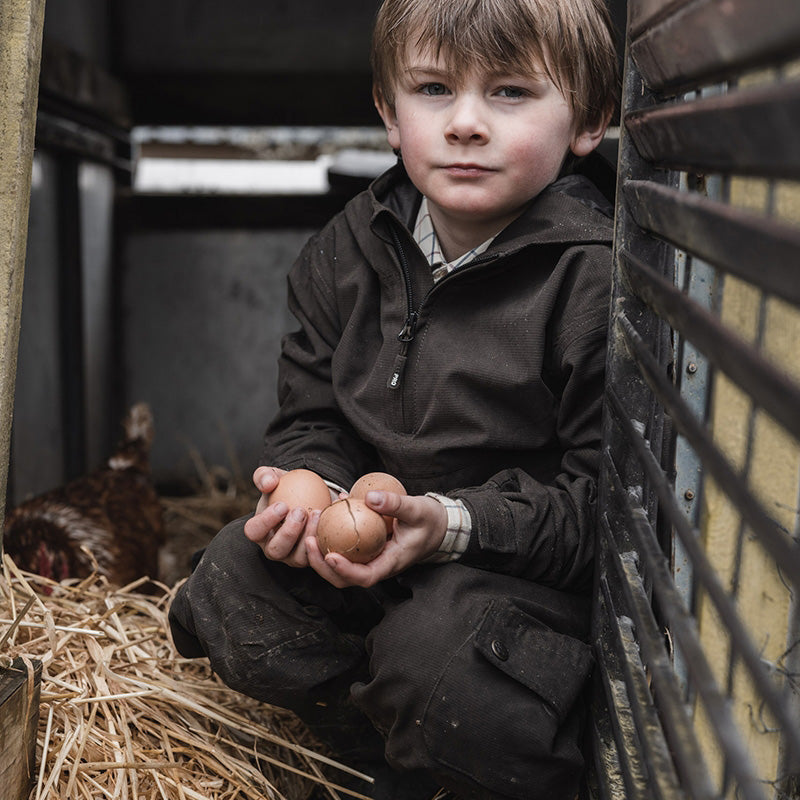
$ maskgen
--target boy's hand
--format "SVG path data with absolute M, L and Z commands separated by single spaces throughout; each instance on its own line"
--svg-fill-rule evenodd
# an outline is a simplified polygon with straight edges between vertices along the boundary
M 254 483 L 262 493 L 257 505 L 255 515 L 245 523 L 244 531 L 247 538 L 259 545 L 268 559 L 282 562 L 294 567 L 305 567 L 309 565 L 305 543 L 305 537 L 311 519 L 316 520 L 319 516 L 319 512 L 313 512 L 310 516 L 302 507 L 290 510 L 284 502 L 269 504 L 269 494 L 275 490 L 281 477 L 286 471 L 273 467 L 260 467 L 255 470 L 253 477 Z
M 447 511 L 437 500 L 426 496 L 404 496 L 384 491 L 369 491 L 365 497 L 367 505 L 380 514 L 395 517 L 394 530 L 382 552 L 371 561 L 365 564 L 353 563 L 341 554 L 330 553 L 323 557 L 315 535 L 318 518 L 310 521 L 307 537 L 304 541 L 306 555 L 310 566 L 324 578 L 336 587 L 357 586 L 368 587 L 405 570 L 436 552 L 444 537 L 447 526 Z

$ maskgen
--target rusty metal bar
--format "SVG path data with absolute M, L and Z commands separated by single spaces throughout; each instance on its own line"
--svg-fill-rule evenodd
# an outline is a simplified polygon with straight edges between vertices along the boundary
M 796 305 L 800 305 L 800 282 L 797 278 L 796 266 L 800 261 L 800 228 L 769 218 L 763 217 L 710 200 L 699 194 L 676 190 L 646 181 L 626 181 L 623 187 L 624 196 L 630 213 L 640 227 L 701 258 L 719 268 L 731 273 L 768 292 Z
M 615 612 L 608 599 L 608 586 L 603 586 L 604 590 L 597 599 L 603 606 L 602 610 L 603 628 L 596 643 L 598 667 L 606 700 L 606 719 L 613 735 L 613 743 L 619 774 L 607 775 L 607 765 L 604 761 L 598 765 L 602 788 L 607 791 L 602 800 L 650 800 L 647 771 L 642 758 L 642 746 L 638 734 L 626 683 L 622 678 L 624 671 L 622 665 L 625 655 L 621 652 L 621 643 L 612 637 L 610 621 Z M 609 758 L 609 753 L 603 753 L 604 758 Z M 601 754 L 595 753 L 596 759 Z
M 596 651 L 597 663 L 594 676 L 595 689 L 592 694 L 589 716 L 589 738 L 593 745 L 592 756 L 593 763 L 587 771 L 587 782 L 588 796 L 596 800 L 630 800 L 630 793 L 626 791 L 619 753 L 620 748 L 615 739 L 615 732 L 617 728 L 614 717 L 618 715 L 618 711 L 612 716 L 607 696 L 611 691 L 608 665 L 600 648 Z M 625 691 L 623 683 L 618 681 L 621 691 Z
M 800 138 L 796 135 L 800 122 L 800 80 L 732 92 L 683 103 L 665 104 L 650 110 L 634 112 L 625 117 L 625 125 L 641 157 L 656 166 L 705 174 L 716 172 L 800 180 Z
M 723 11 L 718 0 L 699 0 L 678 5 L 669 2 L 665 8 L 655 9 L 649 18 L 641 18 L 638 12 L 633 12 L 631 54 L 648 86 L 658 91 L 675 93 L 722 80 L 743 69 L 777 63 L 800 53 L 800 3 L 789 0 L 726 0 Z
M 640 581 L 632 581 L 624 566 L 605 518 L 607 539 L 614 555 L 615 581 L 622 586 L 635 623 L 635 632 L 630 618 L 626 615 L 609 614 L 610 631 L 623 650 L 621 665 L 629 697 L 633 698 L 631 710 L 639 732 L 643 759 L 648 771 L 651 792 L 661 800 L 685 798 L 681 785 L 689 790 L 689 795 L 697 800 L 716 800 L 716 793 L 704 768 L 695 736 L 683 710 L 674 674 L 651 612 L 648 600 Z M 664 694 L 658 710 L 654 704 L 649 686 L 648 675 Z M 609 575 L 600 584 L 610 605 Z M 662 723 L 673 735 L 672 749 L 665 739 Z M 672 757 L 678 765 L 681 776 L 680 784 Z M 640 650 L 647 664 L 647 675 L 643 666 Z

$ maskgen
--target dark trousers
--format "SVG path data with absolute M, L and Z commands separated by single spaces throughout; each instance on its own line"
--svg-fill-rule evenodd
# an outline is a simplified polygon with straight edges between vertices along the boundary
M 227 686 L 256 698 L 294 711 L 346 758 L 361 764 L 382 754 L 395 770 L 427 775 L 464 798 L 514 798 L 520 800 L 572 800 L 576 795 L 583 764 L 579 743 L 584 707 L 584 688 L 592 663 L 591 648 L 582 641 L 588 631 L 587 601 L 522 580 L 453 563 L 418 567 L 370 589 L 335 589 L 309 569 L 294 569 L 269 560 L 243 535 L 244 518 L 227 525 L 212 541 L 192 575 L 176 594 L 169 613 L 175 645 L 184 657 L 206 656 Z

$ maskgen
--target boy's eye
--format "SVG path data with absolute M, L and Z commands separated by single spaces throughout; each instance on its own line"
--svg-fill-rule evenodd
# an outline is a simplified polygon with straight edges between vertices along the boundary
M 514 86 L 503 86 L 497 92 L 497 94 L 502 97 L 513 98 L 518 98 L 523 97 L 526 93 L 524 89 Z
M 434 82 L 432 83 L 423 84 L 420 88 L 421 93 L 433 96 L 438 96 L 447 94 L 449 89 L 443 84 Z

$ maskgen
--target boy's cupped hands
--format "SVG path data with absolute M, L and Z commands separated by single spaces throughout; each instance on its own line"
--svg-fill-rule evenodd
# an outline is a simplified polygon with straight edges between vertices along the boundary
M 365 500 L 367 505 L 380 514 L 394 518 L 393 530 L 383 551 L 367 564 L 354 563 L 339 553 L 322 554 L 316 536 L 320 510 L 291 509 L 283 502 L 269 504 L 269 495 L 276 487 L 284 471 L 273 467 L 259 467 L 254 474 L 254 482 L 262 494 L 253 517 L 245 525 L 245 535 L 261 548 L 266 558 L 299 568 L 310 567 L 331 584 L 339 588 L 350 586 L 370 587 L 409 568 L 434 554 L 443 540 L 447 526 L 447 513 L 441 503 L 429 496 L 404 496 L 386 491 L 368 491 Z

